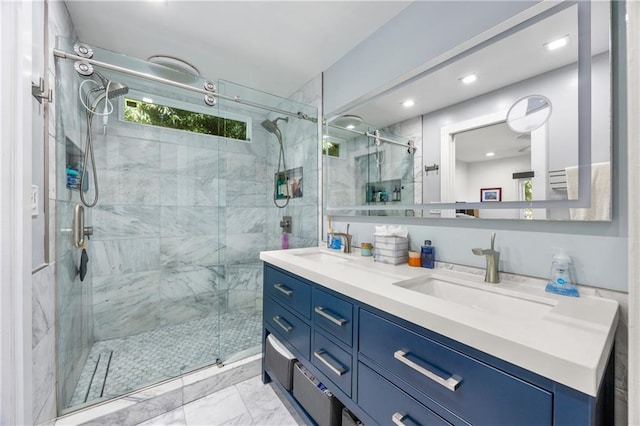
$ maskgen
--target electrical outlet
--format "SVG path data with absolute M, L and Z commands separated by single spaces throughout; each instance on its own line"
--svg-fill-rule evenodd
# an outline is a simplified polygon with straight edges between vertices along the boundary
M 31 201 L 31 211 L 32 217 L 37 217 L 39 214 L 39 187 L 35 185 L 32 185 L 30 201 Z

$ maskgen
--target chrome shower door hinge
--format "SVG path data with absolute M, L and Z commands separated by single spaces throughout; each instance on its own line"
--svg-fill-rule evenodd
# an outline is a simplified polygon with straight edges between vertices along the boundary
M 41 105 L 43 99 L 50 103 L 53 102 L 53 93 L 51 89 L 47 91 L 45 81 L 41 76 L 39 79 L 39 83 L 32 82 L 32 94 Z

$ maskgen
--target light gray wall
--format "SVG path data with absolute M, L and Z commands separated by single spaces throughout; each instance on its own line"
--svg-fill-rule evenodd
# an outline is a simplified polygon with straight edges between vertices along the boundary
M 550 171 L 578 164 L 578 131 L 577 112 L 578 104 L 576 78 L 577 69 L 575 65 L 570 65 L 466 101 L 428 114 L 423 116 L 423 150 L 426 164 L 440 163 L 440 138 L 441 128 L 452 123 L 465 121 L 476 117 L 507 110 L 518 99 L 531 94 L 545 95 L 552 103 L 552 114 L 548 123 L 549 150 L 548 155 L 549 160 L 548 167 Z M 609 161 L 611 149 L 610 136 L 611 129 L 610 122 L 611 118 L 610 109 L 611 99 L 609 91 L 610 82 L 608 54 L 600 54 L 593 59 L 592 96 L 593 123 L 592 162 Z M 424 189 L 424 202 L 440 201 L 440 175 L 435 175 L 426 180 Z M 566 198 L 566 193 L 555 194 L 559 199 Z
M 537 3 L 537 1 L 492 1 L 475 0 L 471 1 L 416 1 L 405 9 L 381 28 L 349 52 L 324 72 L 324 109 L 327 116 L 372 91 L 377 89 L 424 64 L 463 42 L 468 40 Z

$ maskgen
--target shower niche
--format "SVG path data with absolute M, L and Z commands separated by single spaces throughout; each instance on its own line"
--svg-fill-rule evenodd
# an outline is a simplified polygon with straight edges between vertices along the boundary
M 83 152 L 74 141 L 67 137 L 65 138 L 66 154 L 66 165 L 65 169 L 66 177 L 66 188 L 72 190 L 80 190 L 80 185 L 81 176 L 83 169 L 82 165 L 83 159 Z
M 303 167 L 299 167 L 274 174 L 274 193 L 276 199 L 299 198 L 303 196 Z
M 364 205 L 372 205 L 396 203 L 402 201 L 402 193 L 404 189 L 401 179 L 391 179 L 393 180 L 388 180 L 376 182 L 368 182 L 365 187 L 364 196 Z

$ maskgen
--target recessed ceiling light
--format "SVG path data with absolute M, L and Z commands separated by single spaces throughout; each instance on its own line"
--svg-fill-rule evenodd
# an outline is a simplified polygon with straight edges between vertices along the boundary
M 568 44 L 569 40 L 569 35 L 566 35 L 562 37 L 549 42 L 543 45 L 547 50 L 552 51 L 565 46 Z
M 477 75 L 473 74 L 471 74 L 461 78 L 459 79 L 465 84 L 470 84 L 476 81 L 477 79 Z
M 345 128 L 350 130 L 355 128 L 355 125 L 351 124 L 350 124 L 346 126 L 347 127 Z
M 490 157 L 494 156 L 496 154 L 493 152 L 487 152 L 485 155 L 485 156 Z
M 415 105 L 415 103 L 412 99 L 408 99 L 402 103 L 403 106 L 409 108 L 407 107 L 411 107 Z

